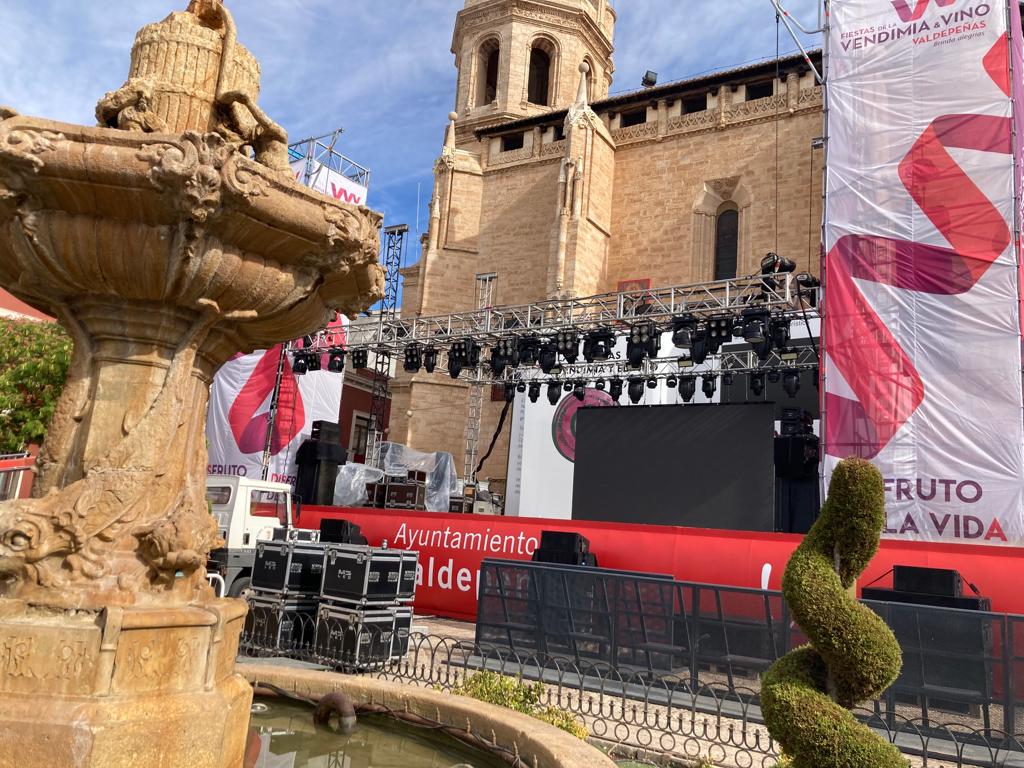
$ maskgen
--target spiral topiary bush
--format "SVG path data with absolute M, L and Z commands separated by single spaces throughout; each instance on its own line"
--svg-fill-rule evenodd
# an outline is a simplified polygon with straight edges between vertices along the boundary
M 879 695 L 895 681 L 902 667 L 901 650 L 893 634 L 877 614 L 857 602 L 848 590 L 876 553 L 885 519 L 883 480 L 872 464 L 860 459 L 846 459 L 836 467 L 820 517 L 790 559 L 783 578 L 783 592 L 796 621 L 810 640 L 810 644 L 794 650 L 769 667 L 762 680 L 761 707 L 769 732 L 791 759 L 793 768 L 905 768 L 908 764 L 898 749 L 858 722 L 848 710 L 856 704 Z

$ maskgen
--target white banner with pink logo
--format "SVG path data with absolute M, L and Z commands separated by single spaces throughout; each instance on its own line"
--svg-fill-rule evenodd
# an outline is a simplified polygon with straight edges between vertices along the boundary
M 271 425 L 271 406 L 281 360 L 281 345 L 235 357 L 219 370 L 212 385 L 207 417 L 208 474 L 238 475 L 259 479 L 262 475 L 264 451 L 270 445 L 267 480 L 294 484 L 296 472 L 295 455 L 301 443 L 310 436 L 313 422 L 319 420 L 338 422 L 344 373 L 329 372 L 327 348 L 344 343 L 344 318 L 340 318 L 328 328 L 327 336 L 319 342 L 321 369 L 300 375 L 293 372 L 290 355 L 286 355 L 282 367 L 276 415 Z
M 825 284 L 825 430 L 826 474 L 841 457 L 860 455 L 878 465 L 887 483 L 887 537 L 963 543 L 1024 545 L 1024 446 L 1015 197 L 1018 181 L 1011 82 L 1022 77 L 1020 20 L 1016 2 L 976 2 L 972 0 L 832 0 L 828 71 L 828 151 Z

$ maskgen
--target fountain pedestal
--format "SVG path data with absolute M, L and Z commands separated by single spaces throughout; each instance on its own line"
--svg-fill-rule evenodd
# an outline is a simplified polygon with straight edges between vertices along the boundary
M 239 600 L 213 600 L 201 606 L 165 609 L 111 608 L 101 613 L 57 614 L 45 615 L 6 600 L 0 631 L 0 766 L 119 766 L 195 768 L 239 768 L 242 763 L 252 688 L 233 671 L 238 639 L 246 609 Z
M 23 116 L 0 106 L 0 286 L 63 323 L 75 343 L 69 374 L 39 457 L 33 498 L 0 504 L 0 768 L 42 764 L 52 768 L 237 768 L 241 765 L 251 693 L 233 667 L 246 604 L 215 598 L 205 579 L 207 555 L 222 543 L 205 499 L 207 392 L 216 369 L 234 355 L 320 329 L 338 311 L 354 314 L 382 297 L 383 273 L 378 263 L 380 215 L 337 202 L 297 184 L 288 168 L 286 134 L 255 105 L 260 73 L 254 59 L 235 40 L 232 18 L 219 0 L 194 0 L 187 10 L 138 33 L 128 83 L 101 100 L 94 129 Z

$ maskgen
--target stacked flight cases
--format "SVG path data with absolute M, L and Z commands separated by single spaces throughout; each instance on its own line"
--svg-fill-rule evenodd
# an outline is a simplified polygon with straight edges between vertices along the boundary
M 312 644 L 324 564 L 324 548 L 319 539 L 317 531 L 279 528 L 274 532 L 274 539 L 257 543 L 251 581 L 252 593 L 249 597 L 250 609 L 246 617 L 244 632 L 250 646 L 262 654 L 284 654 L 300 652 Z
M 330 544 L 325 547 L 324 569 L 313 654 L 321 661 L 346 669 L 370 669 L 407 654 L 413 613 L 410 606 L 415 594 L 418 553 L 348 544 Z

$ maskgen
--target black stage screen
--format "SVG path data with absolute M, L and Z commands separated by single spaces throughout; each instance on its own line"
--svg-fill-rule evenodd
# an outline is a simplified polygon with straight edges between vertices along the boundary
M 774 531 L 774 406 L 770 404 L 740 405 L 686 405 L 583 408 L 576 412 L 576 450 L 572 518 L 580 520 L 669 525 L 731 530 Z

